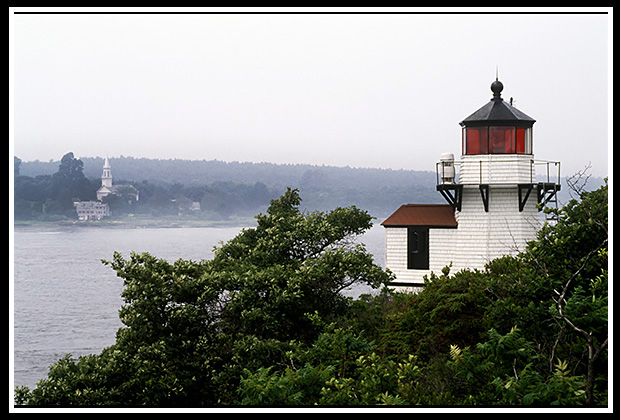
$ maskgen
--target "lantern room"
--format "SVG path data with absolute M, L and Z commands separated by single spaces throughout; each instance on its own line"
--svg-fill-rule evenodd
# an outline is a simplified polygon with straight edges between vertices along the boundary
M 512 154 L 533 154 L 532 139 L 532 131 L 535 120 L 512 106 L 512 98 L 509 104 L 504 101 L 500 95 L 504 85 L 496 79 L 491 85 L 493 96 L 490 102 L 460 122 L 462 129 L 462 155 Z

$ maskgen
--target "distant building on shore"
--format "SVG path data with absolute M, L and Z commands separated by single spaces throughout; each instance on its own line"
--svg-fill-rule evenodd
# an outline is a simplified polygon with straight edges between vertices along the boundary
M 96 191 L 97 201 L 79 201 L 73 202 L 77 212 L 79 220 L 99 220 L 104 217 L 110 217 L 110 211 L 108 203 L 102 203 L 102 199 L 112 194 L 118 195 L 123 199 L 130 201 L 128 202 L 138 201 L 139 197 L 139 193 L 137 189 L 131 185 L 125 185 L 113 186 L 112 179 L 111 166 L 107 155 L 104 161 L 103 170 L 101 178 L 101 187 Z
M 104 162 L 103 171 L 101 179 L 101 187 L 96 191 L 97 201 L 75 201 L 74 206 L 76 209 L 78 220 L 82 221 L 93 220 L 100 220 L 104 217 L 110 217 L 110 211 L 108 203 L 102 203 L 101 200 L 108 195 L 116 192 L 116 188 L 112 184 L 111 168 L 107 156 Z
M 78 220 L 82 221 L 89 220 L 100 220 L 104 217 L 110 216 L 110 212 L 109 207 L 107 203 L 102 203 L 99 201 L 78 201 L 74 203 L 78 216 Z

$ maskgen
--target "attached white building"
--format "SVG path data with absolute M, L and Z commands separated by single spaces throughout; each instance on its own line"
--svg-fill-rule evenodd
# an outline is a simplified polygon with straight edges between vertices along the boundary
M 393 287 L 417 290 L 424 286 L 423 277 L 433 272 L 440 274 L 442 268 L 452 264 L 452 273 L 465 268 L 482 269 L 486 263 L 498 257 L 523 251 L 527 242 L 534 239 L 543 222 L 539 211 L 548 203 L 557 203 L 556 194 L 560 190 L 559 162 L 535 161 L 533 151 L 533 125 L 535 120 L 501 99 L 503 84 L 497 80 L 490 85 L 493 95 L 491 101 L 462 121 L 462 153 L 460 161 L 454 161 L 453 154 L 445 153 L 436 165 L 437 177 L 437 189 L 447 201 L 448 205 L 404 205 L 382 223 L 386 230 L 386 265 L 396 276 Z M 546 170 L 546 178 L 543 183 L 536 180 L 536 167 L 540 165 Z

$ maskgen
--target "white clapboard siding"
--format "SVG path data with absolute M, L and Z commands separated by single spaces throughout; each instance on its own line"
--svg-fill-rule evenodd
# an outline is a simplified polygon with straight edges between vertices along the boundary
M 458 182 L 464 185 L 470 184 L 529 183 L 535 182 L 535 169 L 533 155 L 463 155 L 461 158 Z
M 518 183 L 530 183 L 533 178 L 532 156 L 496 155 L 497 156 L 462 156 L 459 182 L 463 184 L 463 190 L 461 211 L 457 211 L 455 215 L 458 225 L 457 229 L 434 228 L 429 229 L 429 270 L 407 270 L 407 227 L 386 227 L 386 265 L 396 276 L 398 282 L 422 283 L 424 276 L 434 272 L 441 275 L 442 268 L 452 264 L 451 273 L 464 269 L 483 269 L 488 262 L 503 255 L 513 255 L 524 250 L 527 242 L 535 239 L 537 232 L 541 225 L 541 218 L 537 208 L 536 189 L 532 190 L 523 211 L 519 212 Z M 486 213 L 478 184 L 482 180 L 482 184 L 489 184 L 489 207 Z M 482 178 L 480 176 L 482 166 Z

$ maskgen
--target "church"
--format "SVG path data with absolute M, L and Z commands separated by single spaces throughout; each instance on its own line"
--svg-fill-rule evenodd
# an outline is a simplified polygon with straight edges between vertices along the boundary
M 513 255 L 524 250 L 527 242 L 534 239 L 543 222 L 540 211 L 547 205 L 557 205 L 557 193 L 560 189 L 560 162 L 535 160 L 533 150 L 533 127 L 535 120 L 502 98 L 503 84 L 497 79 L 491 83 L 492 98 L 489 102 L 460 122 L 462 130 L 460 161 L 455 161 L 453 153 L 444 153 L 435 167 L 437 183 L 436 188 L 448 204 L 404 204 L 381 224 L 385 228 L 386 266 L 397 276 L 391 287 L 415 292 L 424 287 L 424 277 L 432 272 L 440 274 L 443 267 L 450 266 L 452 273 L 464 269 L 483 269 L 488 262 L 503 255 Z M 537 177 L 537 168 L 546 175 L 539 181 Z
M 106 156 L 103 167 L 103 172 L 101 178 L 101 187 L 97 191 L 97 200 L 101 201 L 105 197 L 110 194 L 116 193 L 117 188 L 112 185 L 112 179 L 111 168 L 108 157 Z
M 112 177 L 111 166 L 107 155 L 104 162 L 100 188 L 96 191 L 97 201 L 77 201 L 73 203 L 78 216 L 78 220 L 100 220 L 105 217 L 110 217 L 110 211 L 108 203 L 102 203 L 103 198 L 111 194 L 119 195 L 130 201 L 138 201 L 139 197 L 139 193 L 137 189 L 131 185 L 122 185 L 119 187 L 112 184 Z
M 111 194 L 115 194 L 120 196 L 124 199 L 131 202 L 138 201 L 139 199 L 139 191 L 133 186 L 128 184 L 118 185 L 120 186 L 113 185 L 113 180 L 110 162 L 107 156 L 104 161 L 103 170 L 101 178 L 101 187 L 96 191 L 98 201 L 101 201 L 105 197 Z

